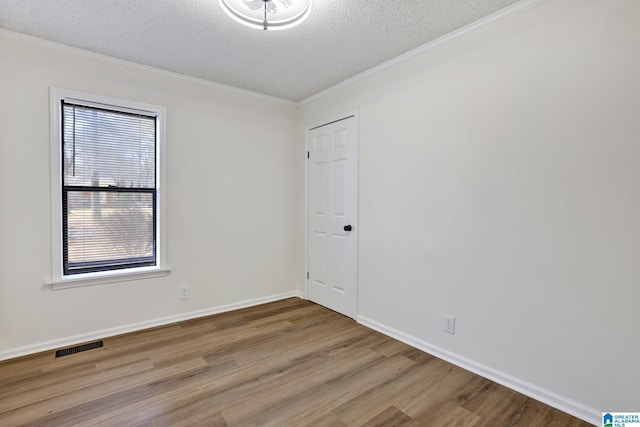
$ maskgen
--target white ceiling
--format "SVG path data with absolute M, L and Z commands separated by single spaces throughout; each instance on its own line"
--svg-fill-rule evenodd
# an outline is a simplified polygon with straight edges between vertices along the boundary
M 217 0 L 0 0 L 0 27 L 52 41 L 142 64 L 293 101 L 303 99 L 517 2 L 510 0 L 313 0 L 312 14 L 300 26 L 284 31 L 264 31 L 247 28 L 230 19 L 220 8 Z

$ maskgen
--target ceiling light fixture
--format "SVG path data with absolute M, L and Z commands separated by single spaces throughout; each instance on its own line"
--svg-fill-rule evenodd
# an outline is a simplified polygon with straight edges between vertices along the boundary
M 238 22 L 252 28 L 267 30 L 279 30 L 291 28 L 301 23 L 309 15 L 311 8 L 311 0 L 219 0 L 222 9 L 232 18 Z

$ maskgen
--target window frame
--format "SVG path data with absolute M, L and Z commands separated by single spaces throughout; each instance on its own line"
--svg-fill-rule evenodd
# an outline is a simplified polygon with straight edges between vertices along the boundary
M 170 270 L 167 264 L 166 249 L 166 178 L 165 153 L 166 109 L 160 106 L 50 86 L 50 140 L 51 204 L 51 241 L 52 245 L 51 256 L 51 279 L 45 283 L 56 289 L 132 280 L 167 275 Z M 64 274 L 63 259 L 63 194 L 62 157 L 63 141 L 62 104 L 63 100 L 88 106 L 124 112 L 142 112 L 156 116 L 156 220 L 155 228 L 156 242 L 156 265 L 83 273 Z

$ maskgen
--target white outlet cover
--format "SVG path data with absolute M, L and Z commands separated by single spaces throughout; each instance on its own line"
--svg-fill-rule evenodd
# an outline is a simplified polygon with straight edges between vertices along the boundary
M 453 335 L 455 334 L 455 317 L 447 315 L 445 315 L 444 318 L 444 326 L 443 331 Z

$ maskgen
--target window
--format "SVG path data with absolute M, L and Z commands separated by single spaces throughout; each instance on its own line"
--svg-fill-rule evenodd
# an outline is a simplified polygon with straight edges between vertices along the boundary
M 125 276 L 165 272 L 163 242 L 162 177 L 164 108 L 59 89 L 51 89 L 52 125 L 52 149 L 51 153 L 54 260 L 52 284 L 56 287 L 82 284 Z

